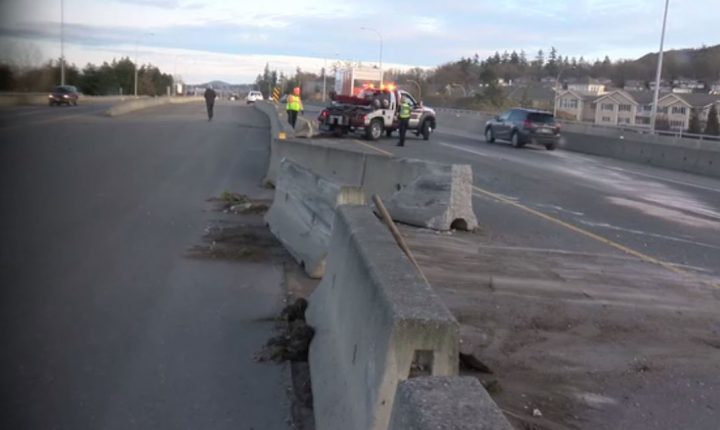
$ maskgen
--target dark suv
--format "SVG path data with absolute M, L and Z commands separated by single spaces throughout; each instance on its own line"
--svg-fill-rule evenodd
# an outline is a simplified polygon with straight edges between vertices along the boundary
M 79 97 L 79 93 L 75 86 L 68 85 L 58 86 L 54 88 L 48 97 L 48 102 L 49 106 L 65 104 L 69 106 L 76 106 Z
M 560 137 L 560 127 L 556 122 L 552 113 L 536 110 L 516 108 L 497 116 L 486 123 L 485 130 L 485 137 L 488 142 L 494 142 L 496 138 L 501 139 L 510 140 L 515 148 L 520 148 L 529 143 L 535 143 L 543 145 L 549 150 L 553 150 L 557 147 Z

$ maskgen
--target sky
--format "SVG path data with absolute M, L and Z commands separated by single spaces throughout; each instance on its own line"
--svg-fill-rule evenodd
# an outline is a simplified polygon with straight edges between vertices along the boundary
M 82 67 L 89 62 L 97 64 L 126 56 L 144 63 L 151 63 L 192 83 L 220 80 L 233 83 L 251 83 L 267 63 L 274 69 L 291 73 L 297 68 L 318 73 L 323 66 L 339 61 L 351 61 L 373 66 L 380 61 L 381 41 L 383 68 L 431 67 L 477 54 L 483 59 L 497 51 L 525 50 L 531 59 L 540 48 L 547 52 L 552 45 L 562 54 L 593 60 L 597 58 L 632 59 L 658 50 L 664 0 L 299 0 L 250 1 L 246 0 L 0 0 L 0 58 L 23 67 L 60 57 L 61 1 L 64 5 L 64 48 L 67 61 Z M 708 46 L 720 43 L 720 0 L 670 0 L 666 49 Z

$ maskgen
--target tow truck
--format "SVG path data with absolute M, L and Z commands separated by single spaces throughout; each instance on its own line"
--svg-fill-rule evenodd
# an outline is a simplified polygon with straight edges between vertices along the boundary
M 435 111 L 418 103 L 412 95 L 406 91 L 397 89 L 394 85 L 388 85 L 377 89 L 370 86 L 363 89 L 355 96 L 343 95 L 332 95 L 332 104 L 320 112 L 318 119 L 321 131 L 331 133 L 338 137 L 353 133 L 362 133 L 367 140 L 378 140 L 384 132 L 388 137 L 399 128 L 398 114 L 400 97 L 404 98 L 411 106 L 412 110 L 408 131 L 413 131 L 427 141 L 436 127 L 436 118 Z

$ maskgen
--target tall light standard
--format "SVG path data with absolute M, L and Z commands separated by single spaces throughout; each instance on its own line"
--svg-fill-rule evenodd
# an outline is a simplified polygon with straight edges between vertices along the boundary
M 457 87 L 461 89 L 463 93 L 463 97 L 467 97 L 467 92 L 463 85 L 455 83 L 451 83 L 450 86 L 453 87 Z
M 655 85 L 653 102 L 650 121 L 650 127 L 653 132 L 655 131 L 658 107 L 659 94 L 661 77 L 664 52 L 664 42 L 666 26 L 669 4 L 669 0 L 666 0 L 665 5 L 664 15 L 661 36 L 660 48 L 656 73 Z
M 151 33 L 146 33 L 139 36 L 136 41 L 135 48 L 135 62 L 134 66 L 135 71 L 134 76 L 134 96 L 137 97 L 138 93 L 138 46 L 141 39 L 147 36 L 152 36 L 155 34 Z
M 60 84 L 65 86 L 65 69 L 64 46 L 64 0 L 60 0 L 61 16 L 60 36 L 61 40 L 61 54 L 60 59 L 61 73 Z
M 419 102 L 422 98 L 422 90 L 420 85 L 417 81 L 413 80 L 407 80 L 407 82 L 412 83 L 416 85 L 418 89 L 418 96 Z
M 384 77 L 382 61 L 383 45 L 383 38 L 381 33 L 377 30 L 373 28 L 365 27 L 360 27 L 361 30 L 370 31 L 375 32 L 379 38 L 380 44 L 379 57 L 380 79 L 380 84 L 382 87 L 383 83 Z

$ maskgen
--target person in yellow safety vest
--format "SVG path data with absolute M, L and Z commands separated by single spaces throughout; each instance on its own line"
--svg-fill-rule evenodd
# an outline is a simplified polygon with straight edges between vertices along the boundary
M 406 98 L 402 97 L 401 99 L 399 113 L 399 141 L 396 146 L 404 146 L 405 138 L 411 115 L 412 107 Z
M 294 128 L 297 120 L 298 112 L 304 113 L 304 109 L 302 103 L 300 95 L 300 88 L 296 87 L 293 90 L 293 94 L 288 96 L 287 100 L 286 109 L 288 117 L 288 121 L 290 125 Z

